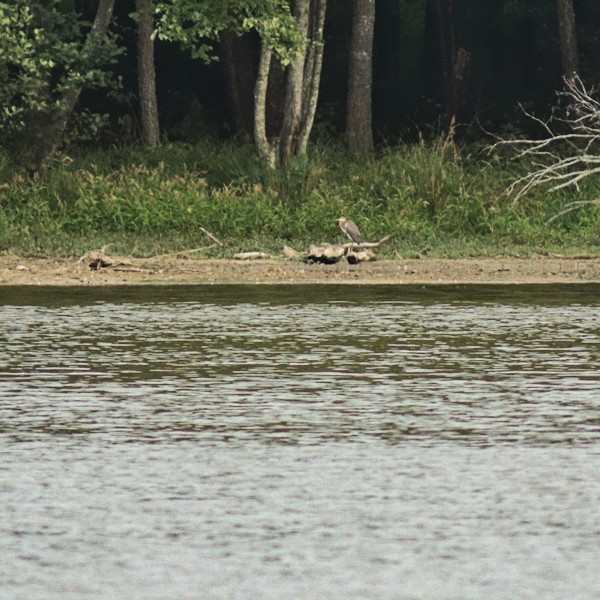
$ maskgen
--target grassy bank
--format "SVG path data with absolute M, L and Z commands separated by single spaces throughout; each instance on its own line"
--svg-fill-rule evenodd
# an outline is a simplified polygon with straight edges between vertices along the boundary
M 385 257 L 413 257 L 425 254 L 440 257 L 490 256 L 499 254 L 529 256 L 548 252 L 562 254 L 600 254 L 600 209 L 592 207 L 572 212 L 546 226 L 546 221 L 569 202 L 600 197 L 600 180 L 587 180 L 578 192 L 539 190 L 516 204 L 503 193 L 509 182 L 527 167 L 493 158 L 472 148 L 459 148 L 443 141 L 387 149 L 369 163 L 351 162 L 339 147 L 314 147 L 307 159 L 299 160 L 284 172 L 271 173 L 261 168 L 252 148 L 229 143 L 195 146 L 169 145 L 151 150 L 119 149 L 81 153 L 55 161 L 42 180 L 32 181 L 5 165 L 0 167 L 0 252 L 34 256 L 77 256 L 112 242 L 110 254 L 147 256 L 211 245 L 200 226 L 213 233 L 225 246 L 196 253 L 199 257 L 229 256 L 240 250 L 280 251 L 283 243 L 302 249 L 314 241 L 344 241 L 335 219 L 342 214 L 354 220 L 370 241 L 391 233 L 392 239 L 380 254 Z

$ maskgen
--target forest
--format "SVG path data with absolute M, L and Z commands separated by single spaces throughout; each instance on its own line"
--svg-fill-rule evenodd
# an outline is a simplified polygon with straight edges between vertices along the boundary
M 335 220 L 343 213 L 353 218 L 370 239 L 393 236 L 392 254 L 418 256 L 424 253 L 445 256 L 599 252 L 599 154 L 600 4 L 595 0 L 42 0 L 37 2 L 0 2 L 0 252 L 74 255 L 95 245 L 114 244 L 124 252 L 146 254 L 196 247 L 205 230 L 225 242 L 205 255 L 243 249 L 277 249 L 282 243 L 303 244 L 338 237 Z

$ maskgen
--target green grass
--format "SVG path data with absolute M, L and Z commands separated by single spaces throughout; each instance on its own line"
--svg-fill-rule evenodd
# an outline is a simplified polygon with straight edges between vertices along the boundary
M 570 201 L 600 198 L 600 180 L 587 179 L 578 192 L 538 190 L 516 203 L 504 193 L 509 182 L 525 171 L 526 165 L 495 160 L 471 147 L 460 148 L 442 139 L 433 142 L 387 148 L 370 162 L 352 162 L 339 146 L 312 146 L 309 156 L 296 161 L 288 168 L 274 173 L 262 168 L 252 147 L 234 144 L 168 145 L 153 149 L 120 149 L 86 152 L 54 161 L 42 180 L 26 179 L 3 158 L 0 162 L 0 252 L 29 256 L 78 256 L 112 242 L 112 254 L 147 256 L 211 245 L 199 227 L 206 228 L 225 243 L 223 248 L 208 248 L 197 256 L 229 256 L 238 250 L 280 251 L 283 243 L 302 249 L 312 242 L 344 240 L 334 219 L 343 214 L 355 221 L 370 241 L 390 234 L 393 238 L 380 250 L 383 257 L 411 256 L 460 257 L 504 255 L 533 256 L 546 253 L 572 254 L 600 254 L 600 208 L 592 207 L 577 210 L 547 225 L 546 221 Z

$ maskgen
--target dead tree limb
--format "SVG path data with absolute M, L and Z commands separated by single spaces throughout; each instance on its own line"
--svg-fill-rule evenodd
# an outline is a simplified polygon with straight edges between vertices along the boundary
M 523 110 L 526 116 L 538 124 L 545 135 L 535 139 L 501 139 L 487 149 L 491 152 L 503 148 L 509 148 L 514 154 L 514 159 L 530 159 L 532 167 L 531 171 L 511 183 L 506 192 L 514 196 L 515 203 L 531 190 L 540 186 L 549 186 L 550 191 L 555 191 L 571 186 L 579 190 L 579 183 L 584 179 L 600 173 L 600 96 L 598 88 L 594 87 L 588 89 L 578 76 L 564 77 L 564 89 L 557 92 L 558 101 L 548 120 L 541 119 Z M 566 212 L 587 204 L 596 204 L 596 201 L 576 203 Z
M 343 248 L 351 248 L 359 250 L 369 248 L 374 248 L 378 247 L 390 239 L 391 235 L 388 235 L 383 238 L 377 242 L 362 242 L 360 243 L 350 242 L 342 245 Z
M 224 244 L 209 231 L 205 228 L 201 226 L 198 228 L 208 237 L 219 246 L 223 247 Z
M 555 220 L 564 215 L 583 206 L 587 206 L 592 205 L 600 206 L 600 198 L 595 200 L 585 201 L 578 201 L 569 203 L 563 210 L 556 214 L 546 221 L 546 224 L 550 224 Z
M 216 244 L 212 244 L 210 245 L 197 248 L 182 250 L 170 253 L 155 255 L 148 258 L 148 260 L 152 260 L 172 257 L 175 256 L 182 256 L 191 253 L 198 252 L 214 248 L 218 245 Z

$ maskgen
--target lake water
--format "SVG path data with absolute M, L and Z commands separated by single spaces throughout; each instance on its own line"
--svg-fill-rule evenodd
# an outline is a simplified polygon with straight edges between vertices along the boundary
M 93 288 L 0 288 L 0 598 L 5 599 L 350 599 L 600 599 L 600 286 L 590 286 L 500 287 L 209 286 Z

